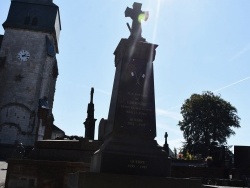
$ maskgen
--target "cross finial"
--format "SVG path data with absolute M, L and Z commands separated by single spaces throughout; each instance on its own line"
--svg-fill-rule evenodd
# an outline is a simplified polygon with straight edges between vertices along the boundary
M 91 95 L 90 102 L 93 103 L 93 99 L 94 89 L 92 86 L 91 90 L 91 94 L 89 95 Z
M 132 29 L 127 22 L 127 25 L 129 29 L 131 34 L 130 37 L 131 38 L 135 40 L 140 40 L 145 41 L 145 40 L 141 35 L 142 32 L 141 25 L 142 20 L 146 21 L 148 18 L 149 13 L 146 11 L 147 12 L 143 12 L 141 9 L 142 4 L 140 3 L 136 3 L 136 1 L 133 5 L 133 9 L 127 7 L 125 11 L 125 17 L 129 17 L 133 20 L 132 23 Z
M 165 138 L 165 144 L 167 144 L 168 133 L 166 131 L 164 136 Z

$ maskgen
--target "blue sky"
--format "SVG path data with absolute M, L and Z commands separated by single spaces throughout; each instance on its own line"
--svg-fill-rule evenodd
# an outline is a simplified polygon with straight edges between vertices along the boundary
M 222 98 L 228 101 L 237 108 L 240 119 L 241 128 L 235 130 L 236 134 L 227 141 L 231 145 L 249 145 L 250 121 L 249 109 L 250 105 L 250 21 L 250 0 L 145 0 L 136 2 L 143 3 L 142 9 L 149 11 L 149 19 L 143 25 L 143 36 L 148 42 L 158 44 L 154 65 L 157 129 L 157 142 L 162 145 L 164 141 L 164 133 L 168 132 L 168 141 L 171 148 L 179 148 L 183 139 L 182 133 L 177 125 L 181 119 L 180 108 L 184 101 L 194 93 L 200 94 L 204 91 L 212 91 L 216 94 L 220 94 Z M 87 115 L 87 105 L 90 99 L 90 88 L 95 87 L 94 101 L 95 105 L 96 131 L 101 118 L 107 118 L 113 83 L 115 70 L 113 53 L 121 38 L 127 38 L 129 34 L 126 23 L 132 20 L 125 18 L 124 13 L 127 6 L 131 7 L 134 1 L 128 0 L 124 1 L 114 0 L 94 0 L 88 1 L 76 0 L 72 1 L 53 0 L 60 8 L 62 29 L 59 42 L 59 52 L 57 56 L 59 68 L 59 74 L 57 84 L 53 111 L 56 125 L 65 131 L 69 135 L 75 135 L 84 136 L 84 122 Z M 5 21 L 11 1 L 0 0 L 0 24 Z M 1 27 L 0 34 L 5 33 Z

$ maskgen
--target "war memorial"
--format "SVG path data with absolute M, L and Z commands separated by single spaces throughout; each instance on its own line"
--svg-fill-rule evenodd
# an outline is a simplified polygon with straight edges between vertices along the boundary
M 4 130 L 8 128 L 13 131 L 15 126 L 18 130 L 24 128 L 15 124 L 16 120 L 8 119 L 15 122 L 10 125 L 5 123 L 5 119 L 1 118 L 2 123 L 0 133 L 5 136 L 6 143 L 1 146 L 7 148 L 3 153 L 8 155 L 8 165 L 5 188 L 43 188 L 47 187 L 52 188 L 62 187 L 69 188 L 147 188 L 156 187 L 191 188 L 212 187 L 216 185 L 224 185 L 238 187 L 246 186 L 247 182 L 242 181 L 242 176 L 250 176 L 250 147 L 235 146 L 235 167 L 226 164 L 223 148 L 215 146 L 212 155 L 215 160 L 212 166 L 202 161 L 182 161 L 174 159 L 170 156 L 167 140 L 167 132 L 165 136 L 165 143 L 163 147 L 159 145 L 155 139 L 156 135 L 156 127 L 154 79 L 154 62 L 158 45 L 148 42 L 142 36 L 141 20 L 146 21 L 149 16 L 148 12 L 142 10 L 142 4 L 135 2 L 132 6 L 125 9 L 125 17 L 131 18 L 132 25 L 127 24 L 130 34 L 127 38 L 122 38 L 114 51 L 115 73 L 108 117 L 109 118 L 100 120 L 98 140 L 94 140 L 95 124 L 96 120 L 94 116 L 94 87 L 90 92 L 90 100 L 87 111 L 87 117 L 84 123 L 85 129 L 85 137 L 75 137 L 65 136 L 62 130 L 53 127 L 52 103 L 54 95 L 56 78 L 58 74 L 56 55 L 58 51 L 58 39 L 61 26 L 59 8 L 50 0 L 12 0 L 8 17 L 4 25 L 5 29 L 10 29 L 10 34 L 14 34 L 20 28 L 37 33 L 29 43 L 40 42 L 46 49 L 46 57 L 37 61 L 53 62 L 49 66 L 44 68 L 41 63 L 37 65 L 36 70 L 46 70 L 54 74 L 45 74 L 45 80 L 38 79 L 32 83 L 42 85 L 41 93 L 34 96 L 32 92 L 28 92 L 29 95 L 22 98 L 23 103 L 14 103 L 8 98 L 9 104 L 2 105 L 1 110 L 16 109 L 23 113 L 24 120 L 29 115 L 29 126 L 22 132 L 17 134 L 18 138 L 31 141 L 25 146 L 19 143 L 15 143 L 9 138 Z M 8 45 L 10 40 L 1 36 L 0 47 L 0 72 L 5 66 L 10 72 L 12 67 L 6 65 L 8 64 L 4 48 Z M 46 19 L 42 19 L 44 25 L 37 25 L 36 18 L 26 17 L 21 10 L 23 7 L 36 9 L 41 12 L 40 16 L 47 15 Z M 22 52 L 18 61 L 28 61 L 30 52 Z M 24 27 L 15 16 L 17 10 L 25 20 Z M 31 105 L 27 107 L 26 102 L 32 96 L 39 105 Z M 23 75 L 16 75 L 17 82 L 22 83 Z M 51 86 L 49 90 L 44 89 L 49 82 Z M 8 82 L 6 87 L 11 87 L 12 82 Z M 1 97 L 7 96 L 7 92 L 1 95 Z M 20 35 L 27 35 L 30 33 L 20 33 Z M 29 70 L 25 69 L 28 75 Z M 29 130 L 33 125 L 34 129 Z M 27 23 L 31 21 L 31 26 Z M 41 27 L 46 25 L 46 29 Z M 51 18 L 52 22 L 48 22 Z

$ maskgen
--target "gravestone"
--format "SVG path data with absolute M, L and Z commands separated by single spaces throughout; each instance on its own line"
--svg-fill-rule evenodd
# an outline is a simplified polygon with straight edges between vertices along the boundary
M 235 173 L 233 174 L 233 178 L 237 178 L 244 179 L 247 183 L 250 188 L 250 146 L 234 146 L 234 166 L 236 169 Z
M 211 164 L 210 167 L 223 167 L 225 163 L 225 146 L 221 145 L 220 147 L 217 142 L 212 142 L 210 148 L 209 154 L 212 158 L 213 159 Z
M 234 146 L 234 166 L 237 168 L 242 168 L 246 167 L 250 168 L 250 146 Z
M 154 90 L 153 60 L 154 62 L 157 45 L 146 42 L 141 36 L 141 19 L 137 18 L 145 18 L 146 12 L 141 11 L 141 3 L 134 3 L 133 9 L 127 8 L 124 15 L 133 18 L 132 30 L 129 25 L 131 36 L 127 39 L 121 39 L 114 53 L 115 57 L 115 63 L 116 69 L 107 123 L 105 140 L 100 149 L 96 152 L 92 158 L 90 171 L 94 172 L 137 175 L 154 176 L 161 176 L 163 177 L 170 176 L 170 160 L 167 153 L 157 143 L 155 139 L 156 135 L 155 99 Z

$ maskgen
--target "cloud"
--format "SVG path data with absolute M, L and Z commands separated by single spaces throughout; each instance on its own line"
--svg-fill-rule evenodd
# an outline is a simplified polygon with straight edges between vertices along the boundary
M 70 82 L 68 81 L 65 82 L 65 83 L 74 87 L 82 88 L 86 88 L 90 90 L 91 86 L 87 86 L 82 84 Z M 112 94 L 110 92 L 97 88 L 94 87 L 95 92 L 98 92 L 109 96 Z
M 238 52 L 232 57 L 229 59 L 229 62 L 231 62 L 235 60 L 244 54 L 248 51 L 250 50 L 250 43 L 248 44 L 242 49 Z
M 174 124 L 170 125 L 166 123 L 157 123 L 157 129 L 162 132 L 161 130 L 165 131 L 163 132 L 167 132 L 172 135 L 173 135 L 173 134 L 178 136 L 182 135 L 182 133 L 177 125 L 178 124 Z
M 214 92 L 218 92 L 232 86 L 247 80 L 250 79 L 250 77 L 246 77 L 246 78 L 240 80 L 227 85 L 213 91 Z
M 111 93 L 107 91 L 100 89 L 96 88 L 95 91 L 102 93 L 109 96 L 111 95 Z
M 166 110 L 158 108 L 156 108 L 156 115 L 160 116 L 164 116 L 169 118 L 173 118 L 172 119 L 180 121 L 182 118 L 181 114 L 176 112 Z
M 169 108 L 166 110 L 160 109 L 156 109 L 156 113 L 157 111 L 158 110 L 159 115 L 167 116 L 172 118 L 175 119 L 178 117 L 177 113 L 176 113 L 169 111 L 168 110 L 172 110 L 173 109 L 179 108 L 183 105 L 180 104 Z M 244 78 L 240 80 L 239 80 L 227 85 L 220 88 L 212 91 L 214 93 L 218 92 L 230 87 L 240 83 L 242 82 L 250 79 L 250 76 Z
M 176 108 L 180 109 L 182 105 L 183 104 L 178 104 L 180 105 L 173 106 L 167 109 L 169 110 L 176 109 Z
M 183 143 L 185 140 L 184 141 L 183 137 L 178 137 L 180 138 L 173 139 L 169 139 L 168 142 L 170 148 L 173 149 L 174 147 L 178 149 L 182 147 Z

